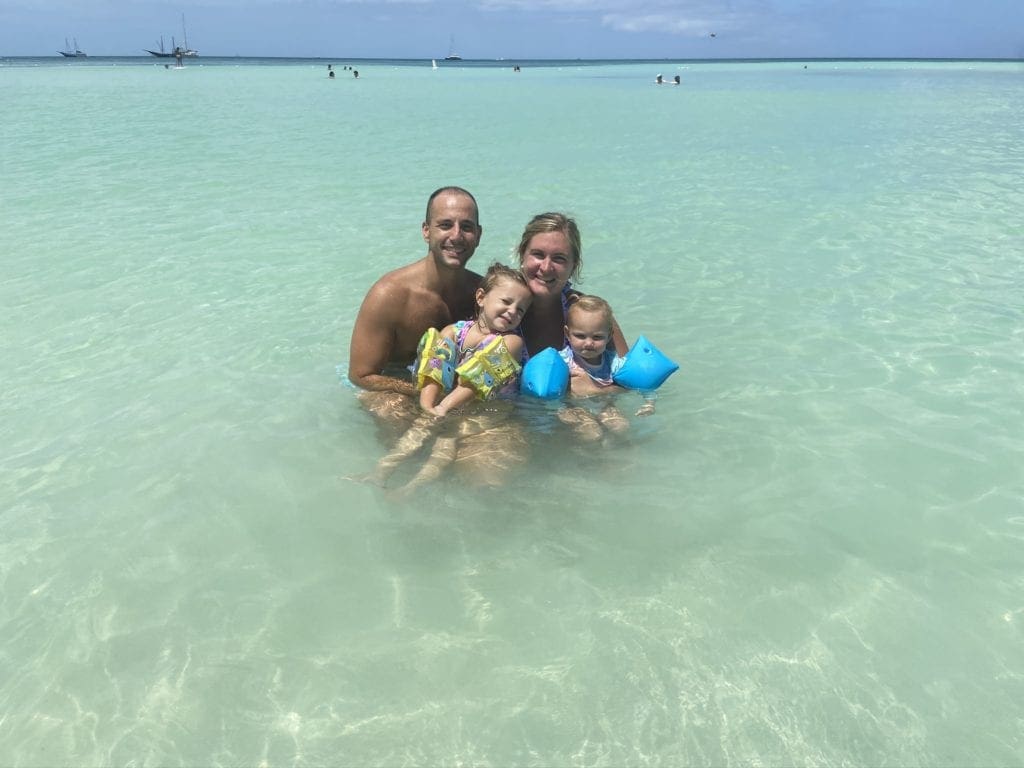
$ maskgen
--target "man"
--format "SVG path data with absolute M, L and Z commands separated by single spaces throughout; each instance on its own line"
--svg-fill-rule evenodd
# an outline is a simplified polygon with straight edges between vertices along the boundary
M 425 257 L 384 275 L 370 288 L 358 312 L 351 337 L 348 375 L 351 382 L 364 390 L 415 395 L 416 389 L 404 367 L 413 361 L 421 335 L 430 327 L 441 328 L 456 321 L 473 317 L 475 309 L 475 293 L 481 277 L 465 268 L 478 246 L 482 232 L 476 201 L 468 191 L 452 186 L 436 190 L 428 200 L 422 234 L 428 249 Z

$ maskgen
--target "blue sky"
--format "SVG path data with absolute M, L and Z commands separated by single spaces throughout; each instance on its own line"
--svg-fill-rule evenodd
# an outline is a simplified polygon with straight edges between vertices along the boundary
M 189 44 L 204 55 L 347 57 L 441 58 L 448 53 L 451 39 L 463 58 L 711 58 L 758 57 L 930 57 L 1024 58 L 1024 0 L 173 0 L 0 0 L 0 56 L 55 55 L 67 38 L 77 38 L 80 47 L 91 55 L 140 55 L 163 35 L 167 46 L 172 35 L 181 40 L 181 15 L 186 14 Z

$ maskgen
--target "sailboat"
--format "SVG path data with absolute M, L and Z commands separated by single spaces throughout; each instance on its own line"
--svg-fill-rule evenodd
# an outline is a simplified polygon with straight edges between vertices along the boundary
M 191 49 L 188 45 L 184 14 L 182 14 L 182 23 L 184 39 L 184 46 L 177 46 L 172 36 L 172 50 L 168 52 L 164 47 L 163 37 L 161 36 L 160 40 L 159 51 L 155 51 L 150 49 L 144 49 L 153 56 L 165 58 L 194 57 L 198 56 L 198 51 Z
M 461 61 L 462 57 L 455 53 L 454 40 L 454 36 L 451 36 L 450 41 L 449 54 L 443 59 L 446 61 Z
M 165 51 L 163 37 L 161 36 L 159 43 L 159 51 L 155 51 L 150 49 L 143 49 L 147 52 L 154 56 L 159 57 L 169 57 L 173 56 L 173 53 Z M 173 37 L 172 39 L 172 45 L 173 43 Z
M 79 49 L 78 50 L 77 39 L 73 38 L 74 42 L 74 46 L 73 48 L 68 45 L 68 39 L 65 37 L 65 43 L 64 50 L 59 51 L 60 55 L 70 58 L 83 58 L 87 57 L 87 54 Z
M 432 59 L 432 68 L 433 70 L 437 70 L 438 68 L 438 66 L 435 59 Z

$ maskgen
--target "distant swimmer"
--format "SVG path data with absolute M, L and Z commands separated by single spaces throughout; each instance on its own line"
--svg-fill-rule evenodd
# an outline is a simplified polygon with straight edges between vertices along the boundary
M 353 75 L 355 79 L 358 79 L 359 78 L 359 74 L 358 70 L 353 70 Z
M 655 84 L 663 84 L 664 82 L 662 74 L 658 74 L 657 76 L 656 74 Z
M 673 80 L 673 84 L 675 85 L 679 85 L 681 81 L 679 76 L 678 74 L 674 76 Z

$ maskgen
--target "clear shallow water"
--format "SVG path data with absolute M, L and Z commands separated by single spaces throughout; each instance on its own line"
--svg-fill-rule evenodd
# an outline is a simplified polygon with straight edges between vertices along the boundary
M 1020 65 L 992 63 L 746 63 L 441 69 L 359 62 L 360 80 L 326 80 L 324 64 L 241 62 L 164 70 L 161 64 L 0 67 L 4 109 L 0 157 L 0 309 L 4 380 L 0 499 L 0 759 L 5 764 L 691 765 L 700 764 L 1018 765 L 1023 761 L 1024 354 L 1023 228 L 1024 82 Z M 606 296 L 630 336 L 644 332 L 683 365 L 626 446 L 588 452 L 530 412 L 532 458 L 505 495 L 450 481 L 407 503 L 343 478 L 370 469 L 386 444 L 338 377 L 356 307 L 375 276 L 424 252 L 417 227 L 428 192 L 458 182 L 479 196 L 485 234 L 474 265 L 507 258 L 527 218 L 550 207 L 571 210 L 584 228 L 584 289 Z M 682 75 L 683 87 L 650 85 L 656 72 Z

